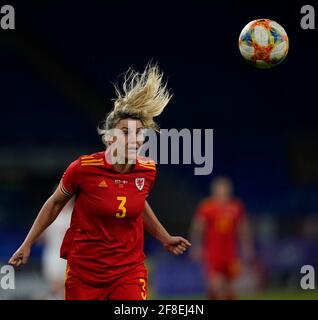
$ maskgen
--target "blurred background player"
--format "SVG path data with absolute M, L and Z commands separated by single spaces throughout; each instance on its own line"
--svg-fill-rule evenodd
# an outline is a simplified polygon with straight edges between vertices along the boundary
M 240 272 L 240 262 L 250 264 L 254 258 L 254 253 L 251 233 L 248 220 L 244 206 L 240 200 L 232 196 L 233 186 L 231 180 L 225 177 L 216 177 L 211 184 L 210 196 L 202 201 L 199 205 L 193 219 L 191 229 L 192 248 L 191 255 L 196 261 L 202 261 L 205 276 L 207 277 L 208 291 L 208 299 L 235 299 L 234 285 L 234 281 L 238 276 Z M 239 253 L 239 246 L 241 249 L 241 256 Z
M 65 233 L 70 225 L 71 216 L 74 206 L 75 197 L 72 197 L 62 210 L 56 219 L 45 231 L 42 238 L 43 244 L 42 267 L 43 276 L 48 287 L 48 293 L 45 298 L 49 300 L 59 300 L 64 299 L 64 292 L 65 272 L 67 263 L 65 259 L 60 258 L 60 249 Z M 56 190 L 58 186 L 53 189 Z

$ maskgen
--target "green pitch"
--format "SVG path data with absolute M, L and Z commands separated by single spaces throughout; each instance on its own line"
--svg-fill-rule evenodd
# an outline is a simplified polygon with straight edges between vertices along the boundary
M 248 295 L 249 294 L 239 296 L 239 300 L 318 300 L 318 292 L 316 291 L 293 292 L 280 292 L 269 291 L 261 293 Z M 189 295 L 175 296 L 164 296 L 156 297 L 153 295 L 149 297 L 150 299 L 171 300 L 204 300 L 205 296 L 201 295 L 197 295 L 193 296 Z
M 240 297 L 240 299 L 245 300 L 318 300 L 318 292 L 316 291 L 305 291 L 301 292 L 267 292 L 251 295 L 244 295 Z

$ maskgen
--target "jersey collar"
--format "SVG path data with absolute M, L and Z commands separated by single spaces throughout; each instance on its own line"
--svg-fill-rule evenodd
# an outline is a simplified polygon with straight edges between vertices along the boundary
M 116 172 L 119 174 L 121 173 L 117 171 L 113 168 L 113 163 L 112 165 L 110 158 L 111 160 L 111 153 L 110 155 L 111 149 L 109 148 L 104 151 L 104 160 L 105 166 L 106 168 Z M 140 162 L 139 163 L 139 159 L 137 156 L 136 163 L 137 164 L 132 164 L 131 168 L 126 172 L 124 173 L 128 173 L 133 171 L 139 168 Z

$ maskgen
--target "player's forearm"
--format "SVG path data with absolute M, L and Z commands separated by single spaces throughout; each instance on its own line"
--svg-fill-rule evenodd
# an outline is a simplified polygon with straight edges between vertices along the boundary
M 247 235 L 245 235 L 241 237 L 242 254 L 244 258 L 248 259 L 252 259 L 254 256 L 254 251 L 253 242 L 251 236 Z
M 240 239 L 242 250 L 242 254 L 244 258 L 248 259 L 252 259 L 254 256 L 254 249 L 252 235 L 249 223 L 247 220 L 242 223 L 242 225 L 240 235 Z
M 192 223 L 190 230 L 190 240 L 192 244 L 192 246 L 196 248 L 200 248 L 202 244 L 203 234 L 203 223 L 196 220 L 195 219 Z
M 28 245 L 31 246 L 42 233 L 56 218 L 64 206 L 66 204 L 64 203 L 54 201 L 52 197 L 50 197 L 45 203 L 42 207 L 29 232 L 23 243 L 24 245 Z
M 169 233 L 167 231 L 162 225 L 159 221 L 151 208 L 147 202 L 146 203 L 146 204 L 142 215 L 144 227 L 151 235 L 162 243 L 165 243 L 169 237 L 171 237 Z
M 190 240 L 192 244 L 192 247 L 195 248 L 200 248 L 202 243 L 202 234 L 199 232 L 194 231 L 190 232 Z

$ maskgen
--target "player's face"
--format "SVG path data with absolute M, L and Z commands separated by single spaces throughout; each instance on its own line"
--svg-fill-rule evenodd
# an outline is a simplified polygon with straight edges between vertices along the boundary
M 213 195 L 218 199 L 222 201 L 228 200 L 232 195 L 232 187 L 230 183 L 226 181 L 220 181 L 214 186 L 213 191 Z
M 121 120 L 117 123 L 116 128 L 121 130 L 123 134 L 119 139 L 122 139 L 119 142 L 124 144 L 125 148 L 125 160 L 136 159 L 137 154 L 139 149 L 142 145 L 144 141 L 143 128 L 142 122 L 139 120 L 127 118 Z

